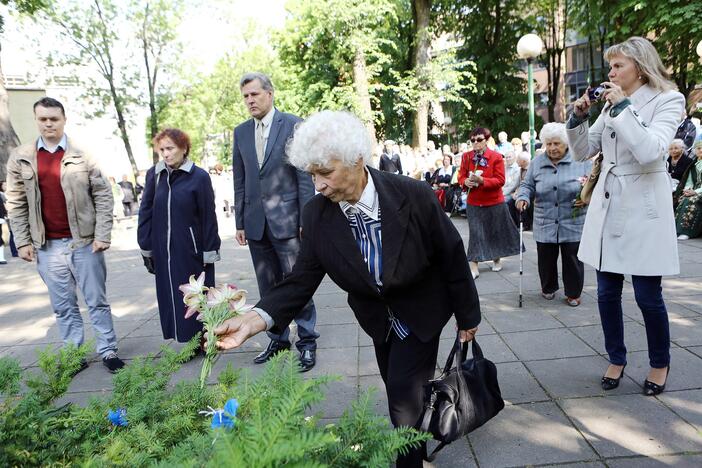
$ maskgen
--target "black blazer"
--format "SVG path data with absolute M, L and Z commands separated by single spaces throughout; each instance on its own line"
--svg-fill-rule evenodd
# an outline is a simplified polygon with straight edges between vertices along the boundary
M 378 169 L 381 171 L 403 174 L 400 156 L 398 154 L 394 154 L 391 156 L 384 152 L 381 156 Z
M 326 273 L 342 289 L 348 293 L 348 302 L 360 325 L 375 342 L 384 342 L 389 331 L 388 309 L 405 323 L 420 340 L 427 342 L 441 332 L 451 315 L 455 315 L 460 329 L 476 328 L 481 319 L 478 295 L 468 265 L 462 239 L 456 229 L 443 211 L 431 189 L 426 183 L 368 168 L 378 192 L 381 215 L 383 274 L 383 289 L 379 292 L 364 262 L 346 217 L 337 204 L 318 194 L 305 207 L 303 215 L 303 232 L 301 250 L 292 272 L 256 305 L 270 315 L 274 322 L 273 333 L 280 333 L 311 298 Z

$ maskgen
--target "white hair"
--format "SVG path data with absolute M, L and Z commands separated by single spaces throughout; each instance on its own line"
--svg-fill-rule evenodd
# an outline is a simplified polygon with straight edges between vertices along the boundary
M 566 130 L 566 126 L 562 123 L 551 122 L 545 124 L 542 128 L 539 134 L 539 139 L 545 144 L 547 140 L 558 140 L 564 144 L 568 145 L 567 135 Z
M 524 152 L 520 152 L 517 156 L 517 160 L 525 160 L 529 161 L 531 160 L 531 156 L 529 152 L 523 151 Z
M 298 125 L 292 139 L 288 142 L 286 150 L 290 163 L 299 169 L 307 171 L 312 165 L 326 166 L 333 160 L 338 160 L 348 167 L 352 166 L 362 159 L 366 163 L 371 157 L 371 141 L 367 130 L 362 121 L 349 112 L 326 110 L 313 115 Z
M 672 140 L 669 146 L 671 146 L 675 145 L 679 147 L 683 150 L 687 150 L 687 146 L 683 140 L 679 138 L 676 138 Z

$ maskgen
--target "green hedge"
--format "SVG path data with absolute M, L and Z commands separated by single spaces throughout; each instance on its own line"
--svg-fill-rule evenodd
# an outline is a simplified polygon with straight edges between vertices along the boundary
M 114 392 L 108 397 L 91 399 L 85 407 L 69 404 L 56 406 L 55 401 L 66 392 L 74 374 L 89 351 L 87 347 L 66 347 L 57 352 L 40 351 L 39 374 L 26 373 L 21 386 L 23 373 L 18 363 L 10 358 L 0 358 L 0 393 L 4 396 L 0 408 L 0 466 L 178 466 L 189 467 L 212 466 L 253 467 L 381 467 L 390 465 L 397 454 L 429 437 L 410 429 L 392 429 L 387 419 L 373 414 L 370 409 L 371 393 L 365 393 L 348 408 L 336 424 L 321 425 L 318 415 L 309 416 L 311 406 L 323 400 L 323 388 L 333 377 L 303 379 L 298 371 L 297 359 L 290 353 L 282 353 L 267 364 L 264 373 L 256 379 L 229 366 L 219 374 L 217 383 L 201 389 L 197 381 L 183 381 L 173 386 L 169 385 L 173 373 L 192 356 L 198 344 L 195 339 L 179 352 L 165 346 L 159 359 L 150 356 L 134 360 L 114 377 Z M 235 414 L 205 415 L 200 412 L 231 407 L 233 398 L 239 404 Z M 212 428 L 212 420 L 226 422 L 229 415 L 234 427 Z

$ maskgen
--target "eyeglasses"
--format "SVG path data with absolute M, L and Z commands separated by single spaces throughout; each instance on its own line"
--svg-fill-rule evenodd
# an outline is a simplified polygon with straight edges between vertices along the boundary
M 476 138 L 472 138 L 470 139 L 471 143 L 481 142 L 485 141 L 485 138 L 483 137 L 480 137 Z

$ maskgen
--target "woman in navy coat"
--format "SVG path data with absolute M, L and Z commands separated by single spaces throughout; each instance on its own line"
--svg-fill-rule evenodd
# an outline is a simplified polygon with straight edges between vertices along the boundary
M 155 137 L 153 143 L 162 159 L 147 172 L 138 221 L 138 241 L 147 270 L 155 276 L 160 319 L 164 338 L 185 342 L 202 330 L 202 324 L 193 317 L 185 319 L 185 308 L 179 286 L 188 282 L 190 275 L 198 276 L 204 269 L 206 286 L 214 286 L 215 280 L 214 262 L 219 260 L 220 241 L 215 210 L 214 194 L 209 174 L 187 158 L 190 148 L 190 141 L 187 134 L 177 129 L 165 129 Z

